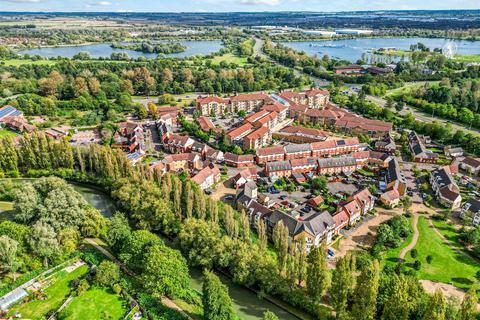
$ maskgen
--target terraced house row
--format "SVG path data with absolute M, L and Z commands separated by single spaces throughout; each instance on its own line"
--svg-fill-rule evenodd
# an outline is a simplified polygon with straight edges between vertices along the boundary
M 358 138 L 354 136 L 354 138 L 335 140 L 322 141 L 310 143 L 296 144 L 291 144 L 284 146 L 277 146 L 261 148 L 256 151 L 256 158 L 257 164 L 264 164 L 268 162 L 285 160 L 298 159 L 313 157 L 326 157 L 343 155 L 352 153 L 360 150 L 361 146 Z
M 372 151 L 358 151 L 346 156 L 326 158 L 310 157 L 268 162 L 265 164 L 264 173 L 266 177 L 290 177 L 295 173 L 308 174 L 331 175 L 342 173 L 350 173 L 368 164 L 373 164 L 387 169 L 389 163 L 392 158 L 388 154 Z

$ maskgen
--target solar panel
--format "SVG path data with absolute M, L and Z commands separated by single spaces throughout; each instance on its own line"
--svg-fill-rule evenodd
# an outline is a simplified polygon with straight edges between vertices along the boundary
M 17 110 L 10 115 L 14 116 L 18 116 L 22 115 L 22 112 Z
M 337 145 L 345 145 L 345 141 L 343 140 L 338 140 L 337 143 Z
M 16 111 L 16 109 L 11 106 L 7 106 L 1 109 L 0 110 L 0 118 L 2 118 L 8 115 L 14 111 Z

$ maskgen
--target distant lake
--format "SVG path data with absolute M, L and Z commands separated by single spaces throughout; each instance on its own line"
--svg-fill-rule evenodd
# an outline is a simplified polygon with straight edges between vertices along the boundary
M 102 44 L 97 44 L 76 46 L 54 47 L 48 47 L 36 48 L 20 51 L 19 54 L 39 55 L 43 57 L 58 57 L 58 56 L 70 58 L 81 52 L 88 52 L 92 58 L 109 57 L 114 52 L 126 52 L 132 58 L 144 57 L 149 58 L 155 58 L 159 55 L 155 53 L 144 53 L 132 50 L 122 49 L 115 49 L 110 46 L 110 43 L 104 43 Z M 168 54 L 164 56 L 175 58 L 183 58 L 198 55 L 207 55 L 219 51 L 223 46 L 221 41 L 180 41 L 178 42 L 187 47 L 186 51 L 179 53 Z
M 480 55 L 480 41 L 453 40 L 438 38 L 360 38 L 356 39 L 336 40 L 305 41 L 303 42 L 281 42 L 281 44 L 292 48 L 298 51 L 303 51 L 310 55 L 316 55 L 320 57 L 327 55 L 333 58 L 346 60 L 354 62 L 361 58 L 363 53 L 371 52 L 377 49 L 390 47 L 402 50 L 409 50 L 411 44 L 416 44 L 420 42 L 424 44 L 432 50 L 436 48 L 442 48 L 446 43 L 451 42 L 455 43 L 457 47 L 457 54 L 464 55 Z

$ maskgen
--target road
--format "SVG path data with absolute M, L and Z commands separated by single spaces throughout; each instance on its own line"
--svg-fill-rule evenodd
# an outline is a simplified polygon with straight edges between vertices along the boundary
M 447 120 L 440 118 L 430 116 L 424 113 L 417 110 L 411 106 L 406 106 L 403 110 L 398 113 L 403 115 L 411 113 L 415 119 L 421 121 L 431 123 L 435 121 L 439 123 L 448 124 L 452 127 L 457 130 L 462 130 L 468 133 L 476 134 L 480 134 L 480 130 L 472 129 L 468 128 L 463 125 L 450 121 L 452 120 Z M 384 98 L 368 95 L 366 97 L 367 100 L 383 107 L 385 106 L 387 102 Z

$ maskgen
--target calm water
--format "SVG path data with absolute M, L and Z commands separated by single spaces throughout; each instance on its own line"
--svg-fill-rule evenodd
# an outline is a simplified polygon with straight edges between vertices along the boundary
M 296 320 L 300 319 L 266 300 L 260 300 L 253 292 L 242 286 L 234 284 L 231 280 L 221 274 L 217 274 L 225 285 L 228 287 L 229 293 L 234 305 L 234 308 L 240 320 L 261 320 L 264 312 L 268 310 L 276 314 L 279 319 L 284 320 Z M 201 271 L 197 269 L 192 269 L 190 273 L 190 287 L 200 292 L 202 291 L 202 287 L 203 279 Z
M 70 58 L 81 52 L 88 52 L 92 58 L 109 57 L 114 52 L 126 52 L 132 58 L 144 57 L 149 58 L 155 58 L 159 55 L 153 52 L 152 54 L 123 49 L 114 49 L 107 43 L 102 44 L 98 44 L 78 46 L 60 47 L 51 47 L 37 48 L 20 51 L 19 54 L 39 55 L 43 57 L 58 57 L 58 56 Z M 207 55 L 218 51 L 223 47 L 221 41 L 178 41 L 182 44 L 187 47 L 186 51 L 180 53 L 168 54 L 167 57 L 180 58 L 189 57 L 197 55 Z
M 363 53 L 386 47 L 391 47 L 402 50 L 408 50 L 412 44 L 416 44 L 420 42 L 424 44 L 432 50 L 435 48 L 442 48 L 448 41 L 457 45 L 457 54 L 464 55 L 480 55 L 480 41 L 451 40 L 438 38 L 358 38 L 360 39 L 337 40 L 333 41 L 329 40 L 297 42 L 282 42 L 283 45 L 288 46 L 298 51 L 303 51 L 310 55 L 316 55 L 320 57 L 327 55 L 333 58 L 342 59 L 354 62 L 361 58 Z
M 89 204 L 100 211 L 104 216 L 108 218 L 112 216 L 116 209 L 115 205 L 112 199 L 105 193 L 93 187 L 87 185 L 72 183 L 70 183 L 74 189 L 82 195 Z M 32 178 L 19 178 L 17 179 L 10 179 L 15 183 L 19 183 L 32 182 L 36 179 Z M 0 212 L 2 211 L 2 207 L 0 205 Z

